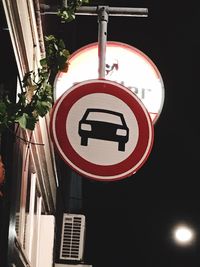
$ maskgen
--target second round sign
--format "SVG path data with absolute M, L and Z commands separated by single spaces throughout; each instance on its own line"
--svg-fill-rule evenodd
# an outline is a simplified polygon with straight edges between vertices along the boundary
M 107 80 L 114 81 L 133 91 L 142 102 L 148 111 L 153 122 L 155 124 L 161 113 L 164 101 L 164 84 L 159 70 L 149 57 L 140 50 L 127 44 L 119 42 L 107 41 L 106 46 L 105 73 L 105 77 Z M 98 67 L 99 69 L 98 43 L 92 43 L 81 48 L 73 53 L 68 59 L 69 67 L 67 72 L 60 71 L 56 76 L 54 84 L 54 99 L 58 99 L 63 93 L 76 83 L 91 79 L 97 79 L 99 76 Z
M 142 103 L 133 92 L 118 83 L 105 80 L 90 80 L 80 83 L 72 87 L 63 94 L 56 102 L 52 111 L 50 119 L 50 131 L 52 140 L 60 155 L 67 164 L 77 172 L 82 175 L 95 180 L 110 181 L 122 179 L 132 175 L 142 166 L 147 159 L 151 151 L 154 138 L 152 122 L 148 112 Z

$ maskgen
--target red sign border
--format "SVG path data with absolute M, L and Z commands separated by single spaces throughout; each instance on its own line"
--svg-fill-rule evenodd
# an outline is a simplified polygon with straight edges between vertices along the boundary
M 128 177 L 137 171 L 144 163 L 147 159 L 152 148 L 154 133 L 153 124 L 148 112 L 139 98 L 130 90 L 118 83 L 106 80 L 89 80 L 80 83 L 72 87 L 63 94 L 56 102 L 51 112 L 50 123 L 50 132 L 51 138 L 60 155 L 69 166 L 77 172 L 84 176 L 97 180 L 108 181 L 119 180 Z M 80 98 L 93 93 L 100 93 L 109 94 L 118 98 L 127 104 L 135 116 L 138 124 L 139 132 L 139 136 L 137 144 L 130 156 L 125 160 L 117 164 L 111 165 L 100 165 L 92 163 L 84 159 L 74 150 L 69 141 L 66 131 L 66 122 L 68 114 L 71 108 Z

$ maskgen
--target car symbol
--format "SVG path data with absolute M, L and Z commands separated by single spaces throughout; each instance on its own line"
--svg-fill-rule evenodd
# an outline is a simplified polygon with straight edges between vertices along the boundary
M 118 142 L 118 151 L 125 151 L 125 145 L 129 139 L 129 129 L 126 124 L 123 114 L 118 112 L 102 109 L 88 108 L 85 112 L 82 118 L 79 122 L 78 132 L 81 138 L 81 146 L 87 146 L 89 138 Z

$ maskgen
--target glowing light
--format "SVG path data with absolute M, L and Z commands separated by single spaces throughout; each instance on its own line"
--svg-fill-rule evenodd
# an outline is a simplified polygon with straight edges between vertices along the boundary
M 106 72 L 105 79 L 119 83 L 129 89 L 135 94 L 136 94 L 146 107 L 153 122 L 155 123 L 161 113 L 164 101 L 164 84 L 160 73 L 155 65 L 148 56 L 136 48 L 123 43 L 108 41 L 106 47 Z M 55 78 L 54 89 L 54 100 L 58 99 L 64 92 L 76 84 L 83 81 L 95 79 L 98 79 L 98 43 L 92 43 L 81 48 L 73 53 L 69 59 L 69 68 L 67 72 L 59 72 Z
M 187 225 L 179 225 L 175 227 L 173 234 L 174 240 L 175 240 L 177 244 L 185 246 L 187 245 L 191 245 L 193 242 L 195 238 L 195 234 L 194 229 Z

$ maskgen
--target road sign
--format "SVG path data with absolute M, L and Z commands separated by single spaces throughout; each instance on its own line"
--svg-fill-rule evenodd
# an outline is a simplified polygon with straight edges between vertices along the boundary
M 159 117 L 162 110 L 164 99 L 164 84 L 160 73 L 155 65 L 149 57 L 135 47 L 123 43 L 108 41 L 106 45 L 106 72 L 105 78 L 108 80 L 115 81 L 132 90 L 141 100 L 147 109 L 154 124 Z M 59 72 L 55 80 L 55 91 L 54 98 L 56 99 L 69 88 L 78 82 L 98 78 L 98 43 L 93 43 L 83 47 L 72 54 L 69 60 L 69 68 L 67 73 Z
M 68 90 L 56 101 L 51 114 L 50 121 L 50 131 L 52 140 L 61 157 L 69 166 L 82 175 L 96 180 L 109 181 L 118 180 L 130 176 L 134 173 L 142 166 L 149 156 L 153 142 L 153 128 L 152 121 L 147 110 L 143 104 L 133 92 L 125 87 L 115 82 L 104 80 L 90 80 L 79 83 Z

